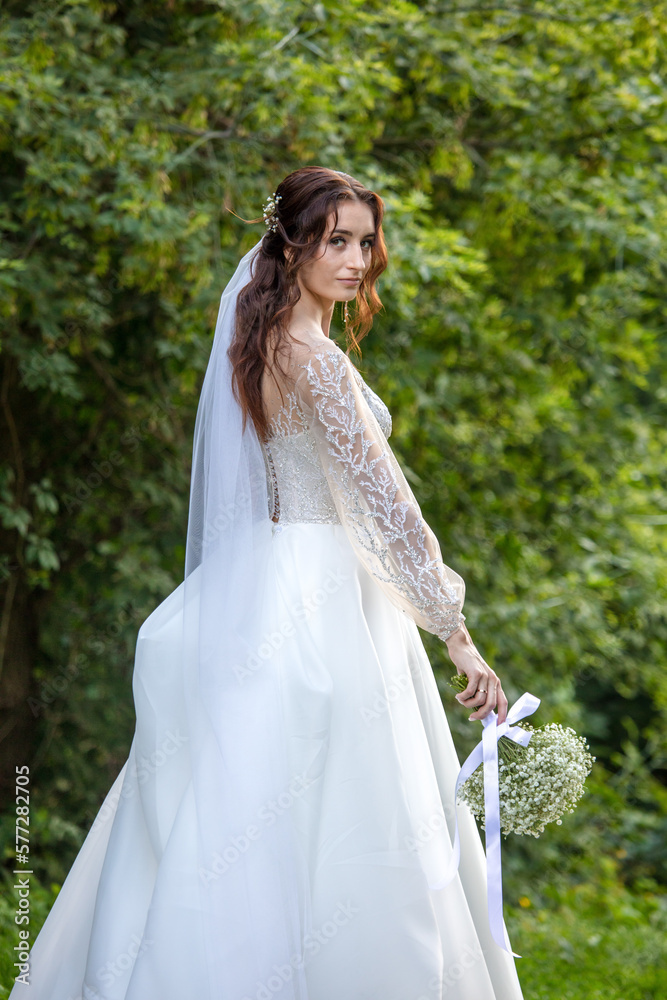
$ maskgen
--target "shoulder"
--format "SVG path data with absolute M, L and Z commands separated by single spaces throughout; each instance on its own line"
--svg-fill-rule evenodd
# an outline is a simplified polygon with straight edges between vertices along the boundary
M 343 353 L 335 342 L 323 334 L 318 334 L 311 331 L 290 331 L 286 338 L 292 356 L 300 361 L 316 353 L 332 353 L 339 352 Z
M 325 336 L 302 332 L 289 337 L 289 363 L 295 377 L 301 376 L 304 372 L 309 373 L 321 371 L 337 372 L 342 370 L 346 375 L 353 367 L 349 358 L 336 342 Z
M 299 334 L 298 339 L 300 343 L 290 338 L 289 351 L 289 362 L 290 376 L 300 401 L 304 404 L 306 409 L 318 408 L 326 402 L 346 402 L 349 407 L 353 405 L 352 396 L 355 390 L 355 368 L 347 355 L 338 344 L 323 335 Z

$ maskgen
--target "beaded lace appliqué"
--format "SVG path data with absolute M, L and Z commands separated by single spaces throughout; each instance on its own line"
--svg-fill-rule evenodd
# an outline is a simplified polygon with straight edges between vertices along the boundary
M 269 440 L 263 443 L 269 488 L 269 509 L 271 519 L 282 524 L 298 522 L 317 523 L 341 523 L 326 479 L 313 434 L 309 428 L 307 416 L 299 405 L 297 393 L 291 391 L 286 393 L 286 402 L 269 423 Z M 353 368 L 358 383 L 385 436 L 391 433 L 391 416 L 385 404 L 363 380 L 360 374 Z
M 307 364 L 302 365 L 315 409 L 312 419 L 313 432 L 321 443 L 318 449 L 321 463 L 327 462 L 326 470 L 331 490 L 339 499 L 341 514 L 353 544 L 371 574 L 398 599 L 399 605 L 417 612 L 414 619 L 423 627 L 444 639 L 459 627 L 462 621 L 461 602 L 447 574 L 453 572 L 431 554 L 437 542 L 421 513 L 389 446 L 369 423 L 358 403 L 349 379 L 351 369 L 361 389 L 360 377 L 341 350 L 325 349 L 312 354 Z

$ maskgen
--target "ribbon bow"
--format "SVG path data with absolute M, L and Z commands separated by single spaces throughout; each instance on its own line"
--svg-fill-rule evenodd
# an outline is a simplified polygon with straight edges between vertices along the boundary
M 496 712 L 491 712 L 481 720 L 484 726 L 482 739 L 464 762 L 457 777 L 454 795 L 455 803 L 455 835 L 452 854 L 446 875 L 437 885 L 430 885 L 431 890 L 439 890 L 449 884 L 456 874 L 460 860 L 460 839 L 456 814 L 457 794 L 461 786 L 482 762 L 484 770 L 485 835 L 487 868 L 487 899 L 490 929 L 493 937 L 500 947 L 515 957 L 522 957 L 512 951 L 503 919 L 500 813 L 498 756 L 498 741 L 501 736 L 506 736 L 523 746 L 528 746 L 532 733 L 513 724 L 534 713 L 540 704 L 540 700 L 526 691 L 508 712 L 506 721 L 498 726 Z

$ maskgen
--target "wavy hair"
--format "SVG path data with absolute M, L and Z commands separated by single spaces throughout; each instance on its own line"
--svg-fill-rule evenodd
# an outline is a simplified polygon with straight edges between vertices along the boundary
M 267 341 L 270 335 L 275 336 L 275 363 L 287 379 L 277 356 L 287 345 L 287 333 L 291 310 L 301 297 L 297 276 L 299 269 L 315 257 L 332 212 L 335 226 L 338 222 L 338 203 L 347 200 L 356 200 L 369 205 L 375 221 L 375 238 L 371 253 L 371 263 L 359 287 L 346 329 L 347 353 L 353 348 L 361 356 L 359 343 L 372 327 L 373 317 L 383 306 L 374 286 L 377 279 L 387 266 L 387 252 L 382 230 L 384 204 L 380 197 L 348 174 L 317 166 L 307 166 L 292 172 L 280 182 L 274 194 L 281 197 L 276 208 L 275 230 L 267 230 L 253 264 L 253 278 L 240 292 L 237 299 L 235 329 L 228 353 L 232 366 L 232 389 L 243 411 L 243 430 L 249 414 L 261 439 L 268 437 L 268 420 L 263 407 L 261 384 L 264 369 L 269 363 Z

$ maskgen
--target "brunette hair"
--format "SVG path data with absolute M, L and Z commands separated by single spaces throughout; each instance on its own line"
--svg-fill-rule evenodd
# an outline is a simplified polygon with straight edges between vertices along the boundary
M 384 204 L 380 197 L 348 174 L 317 166 L 307 166 L 290 173 L 276 188 L 275 228 L 267 230 L 252 266 L 253 278 L 238 294 L 234 335 L 228 353 L 232 366 L 232 388 L 243 412 L 243 430 L 250 414 L 260 439 L 267 439 L 268 423 L 262 402 L 261 381 L 264 370 L 269 361 L 266 344 L 270 333 L 275 335 L 275 362 L 286 378 L 277 354 L 287 345 L 287 329 L 292 308 L 301 297 L 296 275 L 301 267 L 315 257 L 326 230 L 329 214 L 334 212 L 334 228 L 338 222 L 338 203 L 345 200 L 358 200 L 370 206 L 375 222 L 375 238 L 371 253 L 371 263 L 359 287 L 346 331 L 347 353 L 353 348 L 361 355 L 359 343 L 371 328 L 374 316 L 383 306 L 374 286 L 378 276 L 387 268 L 387 254 L 382 229 Z M 293 251 L 288 257 L 285 252 L 288 247 Z

